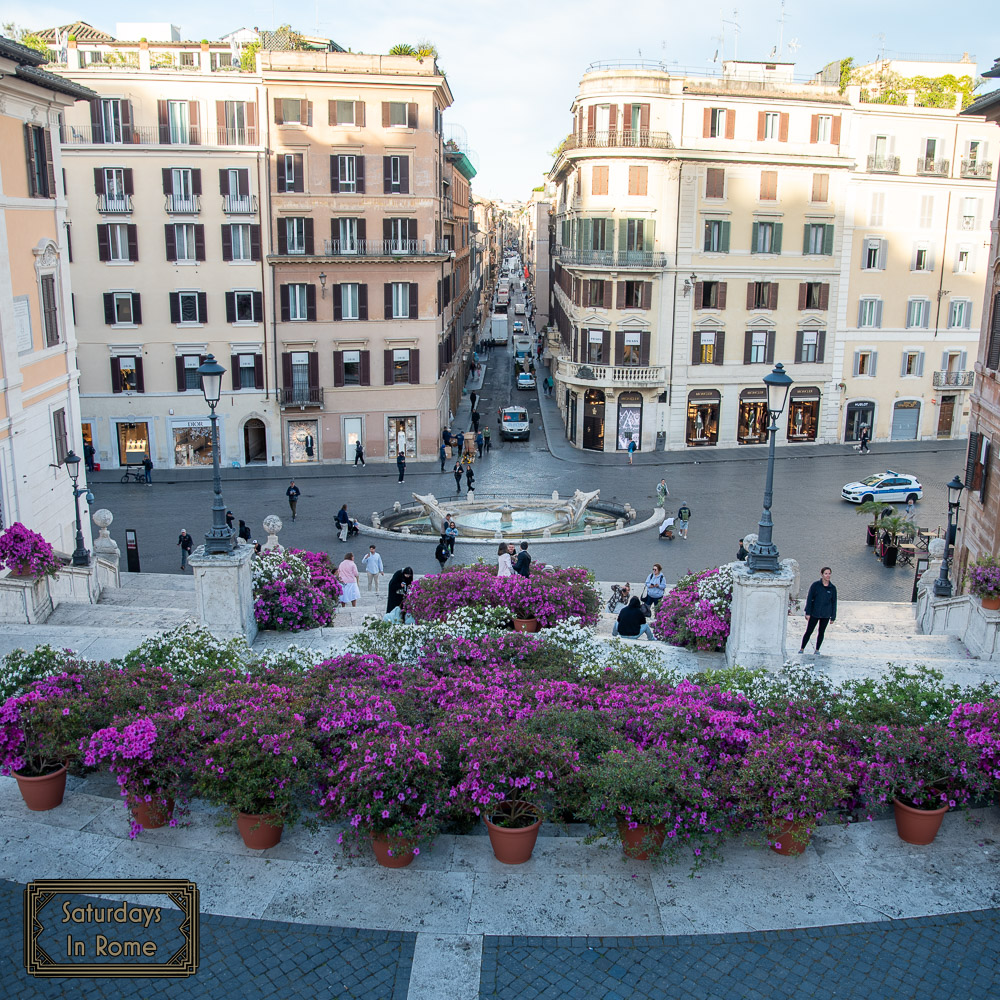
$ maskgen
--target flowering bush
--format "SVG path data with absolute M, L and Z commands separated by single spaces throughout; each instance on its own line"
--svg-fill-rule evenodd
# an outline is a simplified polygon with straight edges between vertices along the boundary
M 732 575 L 727 566 L 684 576 L 661 600 L 652 628 L 656 636 L 672 645 L 692 647 L 702 651 L 712 651 L 724 649 L 730 628 L 730 611 L 732 595 Z
M 250 649 L 242 637 L 223 641 L 202 625 L 191 621 L 158 635 L 148 638 L 121 660 L 125 667 L 132 668 L 142 665 L 168 670 L 175 678 L 192 679 L 221 670 L 242 668 L 250 658 Z
M 331 625 L 342 589 L 336 578 L 328 554 L 297 551 L 268 552 L 253 556 L 252 565 L 255 598 L 254 609 L 257 624 L 261 629 L 283 631 L 309 629 Z
M 43 536 L 29 529 L 20 522 L 16 522 L 0 534 L 0 564 L 20 575 L 43 576 L 55 576 L 62 565 L 52 548 Z
M 990 554 L 975 561 L 968 566 L 965 577 L 966 584 L 972 595 L 981 598 L 989 598 L 1000 597 L 1000 565 Z
M 22 692 L 29 683 L 70 669 L 70 665 L 75 659 L 75 653 L 70 649 L 59 650 L 48 644 L 41 644 L 30 650 L 14 649 L 0 661 L 0 701 Z
M 1000 784 L 1000 701 L 992 699 L 977 703 L 956 705 L 949 721 L 950 728 L 963 734 L 969 746 L 977 750 L 980 754 L 979 768 L 986 780 L 992 782 L 995 787 Z

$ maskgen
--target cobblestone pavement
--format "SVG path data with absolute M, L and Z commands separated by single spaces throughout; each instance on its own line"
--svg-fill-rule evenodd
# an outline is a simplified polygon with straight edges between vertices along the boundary
M 0 885 L 0 936 L 8 945 L 0 951 L 0 993 L 6 1000 L 45 1000 L 52 998 L 126 998 L 168 1000 L 229 1000 L 234 997 L 324 1000 L 406 1000 L 416 935 L 412 933 L 303 925 L 201 914 L 200 925 L 200 963 L 198 973 L 185 979 L 35 978 L 26 974 L 22 961 L 22 885 L 4 881 Z M 102 900 L 65 896 L 79 906 Z
M 1000 930 L 1000 909 L 884 922 L 753 933 L 675 937 L 595 938 L 485 937 L 479 997 L 506 1000 L 727 1000 L 925 1000 L 966 1000 L 997 995 L 996 935 Z

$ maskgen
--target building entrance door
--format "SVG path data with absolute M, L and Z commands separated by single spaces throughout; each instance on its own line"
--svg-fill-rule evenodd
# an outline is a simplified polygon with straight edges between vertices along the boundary
M 244 425 L 244 463 L 248 464 L 256 462 L 266 462 L 267 458 L 266 433 L 263 421 L 257 418 L 249 418 Z
M 941 401 L 937 431 L 938 438 L 951 438 L 954 416 L 955 396 L 950 395 L 948 396 L 942 396 Z
M 603 391 L 591 389 L 586 392 L 584 400 L 583 447 L 586 449 L 604 451 L 604 421 L 605 399 Z
M 346 461 L 353 462 L 355 458 L 355 447 L 357 442 L 361 440 L 362 434 L 362 419 L 359 417 L 345 417 L 344 422 L 345 452 L 344 457 Z

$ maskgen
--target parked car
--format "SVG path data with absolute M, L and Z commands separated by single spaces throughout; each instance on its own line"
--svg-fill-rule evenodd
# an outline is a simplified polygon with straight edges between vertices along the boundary
M 846 484 L 842 491 L 842 498 L 854 503 L 860 503 L 875 500 L 885 502 L 906 502 L 910 500 L 916 501 L 922 498 L 922 487 L 916 477 L 891 470 L 873 475 L 859 481 Z
M 518 375 L 517 382 L 517 390 L 530 390 L 536 388 L 536 382 L 535 375 L 531 372 L 522 372 Z

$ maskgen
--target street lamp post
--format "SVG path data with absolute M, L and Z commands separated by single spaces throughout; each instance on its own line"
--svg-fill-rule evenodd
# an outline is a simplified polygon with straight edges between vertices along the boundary
M 75 506 L 76 528 L 76 547 L 72 555 L 72 565 L 76 566 L 85 567 L 90 565 L 90 552 L 85 547 L 83 535 L 79 500 L 81 496 L 86 496 L 89 503 L 93 501 L 93 495 L 87 487 L 78 487 L 79 468 L 81 460 L 72 450 L 64 457 L 64 463 L 72 483 Z
M 208 354 L 197 370 L 201 380 L 203 393 L 210 408 L 212 440 L 214 498 L 212 506 L 212 526 L 205 536 L 205 553 L 211 555 L 231 553 L 235 546 L 235 534 L 226 522 L 225 513 L 226 508 L 222 497 L 216 408 L 221 395 L 222 380 L 226 370 L 216 362 L 214 355 Z
M 772 372 L 763 378 L 767 392 L 767 406 L 770 419 L 768 461 L 762 514 L 759 522 L 757 540 L 752 543 L 746 561 L 747 568 L 751 573 L 762 572 L 777 572 L 780 568 L 778 559 L 779 553 L 772 541 L 773 523 L 771 513 L 776 434 L 778 429 L 777 421 L 783 410 L 793 380 L 785 373 L 782 363 L 778 363 Z
M 947 485 L 948 495 L 948 527 L 945 542 L 945 549 L 938 579 L 934 583 L 933 592 L 936 597 L 950 597 L 953 593 L 953 585 L 949 577 L 950 560 L 949 554 L 953 540 L 953 515 L 955 525 L 957 525 L 957 518 L 960 502 L 960 497 L 965 485 L 957 474 Z

